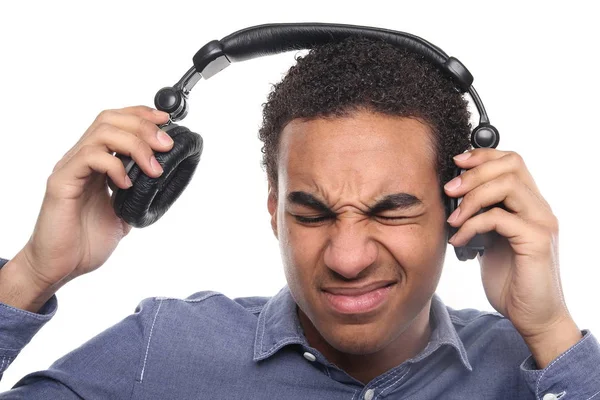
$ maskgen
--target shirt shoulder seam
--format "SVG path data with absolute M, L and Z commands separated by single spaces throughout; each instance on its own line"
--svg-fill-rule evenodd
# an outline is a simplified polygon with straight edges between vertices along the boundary
M 188 303 L 196 303 L 201 302 L 211 297 L 216 296 L 225 296 L 222 293 L 213 291 L 206 291 L 201 297 L 197 298 L 181 298 L 162 296 L 156 296 L 152 298 L 156 301 L 182 301 Z
M 181 298 L 162 296 L 157 296 L 152 298 L 156 301 L 182 301 L 188 303 L 199 303 L 211 297 L 217 296 L 221 296 L 225 297 L 226 296 L 222 293 L 214 291 L 206 291 L 201 297 L 197 298 Z M 254 314 L 260 313 L 264 307 L 264 305 L 259 305 L 245 306 L 241 304 L 234 299 L 230 299 L 234 302 L 245 309 L 248 312 Z
M 450 314 L 450 318 L 453 323 L 460 325 L 466 325 L 478 319 L 483 317 L 490 316 L 495 317 L 499 319 L 505 319 L 505 317 L 500 314 L 493 312 L 481 312 L 480 314 L 476 315 L 472 318 L 464 319 L 458 316 Z

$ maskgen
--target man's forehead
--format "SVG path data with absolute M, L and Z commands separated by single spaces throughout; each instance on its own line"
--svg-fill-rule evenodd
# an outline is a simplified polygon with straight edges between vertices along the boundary
M 304 120 L 296 119 L 286 125 L 280 137 L 279 152 L 279 164 L 301 170 L 309 168 L 323 168 L 327 166 L 337 169 L 367 169 L 370 165 L 388 169 L 396 167 L 406 171 L 414 168 L 431 170 L 434 166 L 435 153 L 433 150 L 430 131 L 426 125 L 413 118 L 403 118 L 365 112 L 357 112 L 351 117 Z
M 325 200 L 338 201 L 343 198 L 376 202 L 393 193 L 407 193 L 422 200 L 437 182 L 434 163 L 430 153 L 427 128 L 417 120 L 411 119 L 361 113 L 356 113 L 354 118 L 343 118 L 300 122 L 286 126 L 285 134 L 282 138 L 279 165 L 279 179 L 285 189 L 286 195 L 294 191 L 302 191 L 313 194 Z

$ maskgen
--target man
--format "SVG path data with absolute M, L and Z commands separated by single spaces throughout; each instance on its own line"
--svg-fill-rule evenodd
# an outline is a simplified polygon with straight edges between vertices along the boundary
M 600 393 L 600 346 L 590 331 L 580 330 L 569 314 L 562 295 L 558 262 L 558 222 L 517 153 L 484 148 L 467 152 L 470 130 L 467 104 L 448 78 L 422 58 L 380 42 L 351 39 L 315 48 L 298 62 L 269 95 L 260 132 L 269 184 L 268 205 L 273 231 L 280 245 L 287 286 L 274 296 L 229 299 L 218 292 L 201 291 L 184 300 L 160 297 L 143 300 L 133 314 L 54 363 L 48 370 L 30 373 L 0 398 L 221 399 L 371 399 L 391 398 L 414 399 L 592 399 Z M 110 210 L 105 183 L 106 174 L 121 188 L 129 187 L 122 164 L 109 152 L 129 153 L 148 176 L 161 176 L 160 166 L 151 162 L 152 151 L 168 151 L 172 145 L 157 138 L 155 124 L 165 123 L 167 117 L 142 106 L 102 112 L 79 142 L 58 162 L 48 181 L 46 196 L 32 237 L 23 249 L 0 270 L 0 327 L 1 369 L 5 369 L 42 325 L 56 313 L 56 291 L 71 279 L 100 267 L 130 229 Z M 461 228 L 449 243 L 463 246 L 477 233 L 496 231 L 480 261 L 486 296 L 499 314 L 447 308 L 435 294 L 447 246 L 449 224 Z M 465 198 L 452 217 L 444 206 L 446 196 Z M 469 171 L 448 183 L 455 165 Z M 480 208 L 503 202 L 506 210 L 497 207 L 474 217 Z

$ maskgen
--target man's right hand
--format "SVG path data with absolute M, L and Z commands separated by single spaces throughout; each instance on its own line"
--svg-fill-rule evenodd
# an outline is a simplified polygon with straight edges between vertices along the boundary
M 172 148 L 172 141 L 161 142 L 157 136 L 158 125 L 168 122 L 168 114 L 145 106 L 137 106 L 113 110 L 102 111 L 78 141 L 55 166 L 47 181 L 46 191 L 38 218 L 32 235 L 23 249 L 0 270 L 0 302 L 35 312 L 63 285 L 78 276 L 93 271 L 105 263 L 123 237 L 133 228 L 115 215 L 107 185 L 107 174 L 120 189 L 129 189 L 128 178 L 123 164 L 112 152 L 131 157 L 147 176 L 156 178 L 162 174 L 162 169 L 154 158 L 154 151 L 167 152 Z

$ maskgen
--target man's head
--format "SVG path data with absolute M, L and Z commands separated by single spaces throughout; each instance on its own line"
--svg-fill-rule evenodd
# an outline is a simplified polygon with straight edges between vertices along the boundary
M 469 148 L 470 125 L 467 103 L 448 78 L 421 57 L 382 42 L 351 38 L 344 41 L 315 48 L 293 66 L 283 80 L 275 85 L 264 108 L 264 118 L 260 134 L 269 184 L 268 206 L 274 232 L 279 239 L 288 286 L 299 307 L 302 325 L 312 324 L 326 342 L 340 352 L 351 354 L 370 354 L 385 348 L 409 328 L 428 303 L 438 283 L 446 249 L 447 231 L 443 184 L 449 180 L 454 166 L 452 157 Z M 378 286 L 390 284 L 384 301 L 371 311 L 359 313 L 344 308 L 343 298 L 327 295 L 339 288 L 360 287 L 374 283 Z M 377 301 L 373 296 L 364 301 Z

